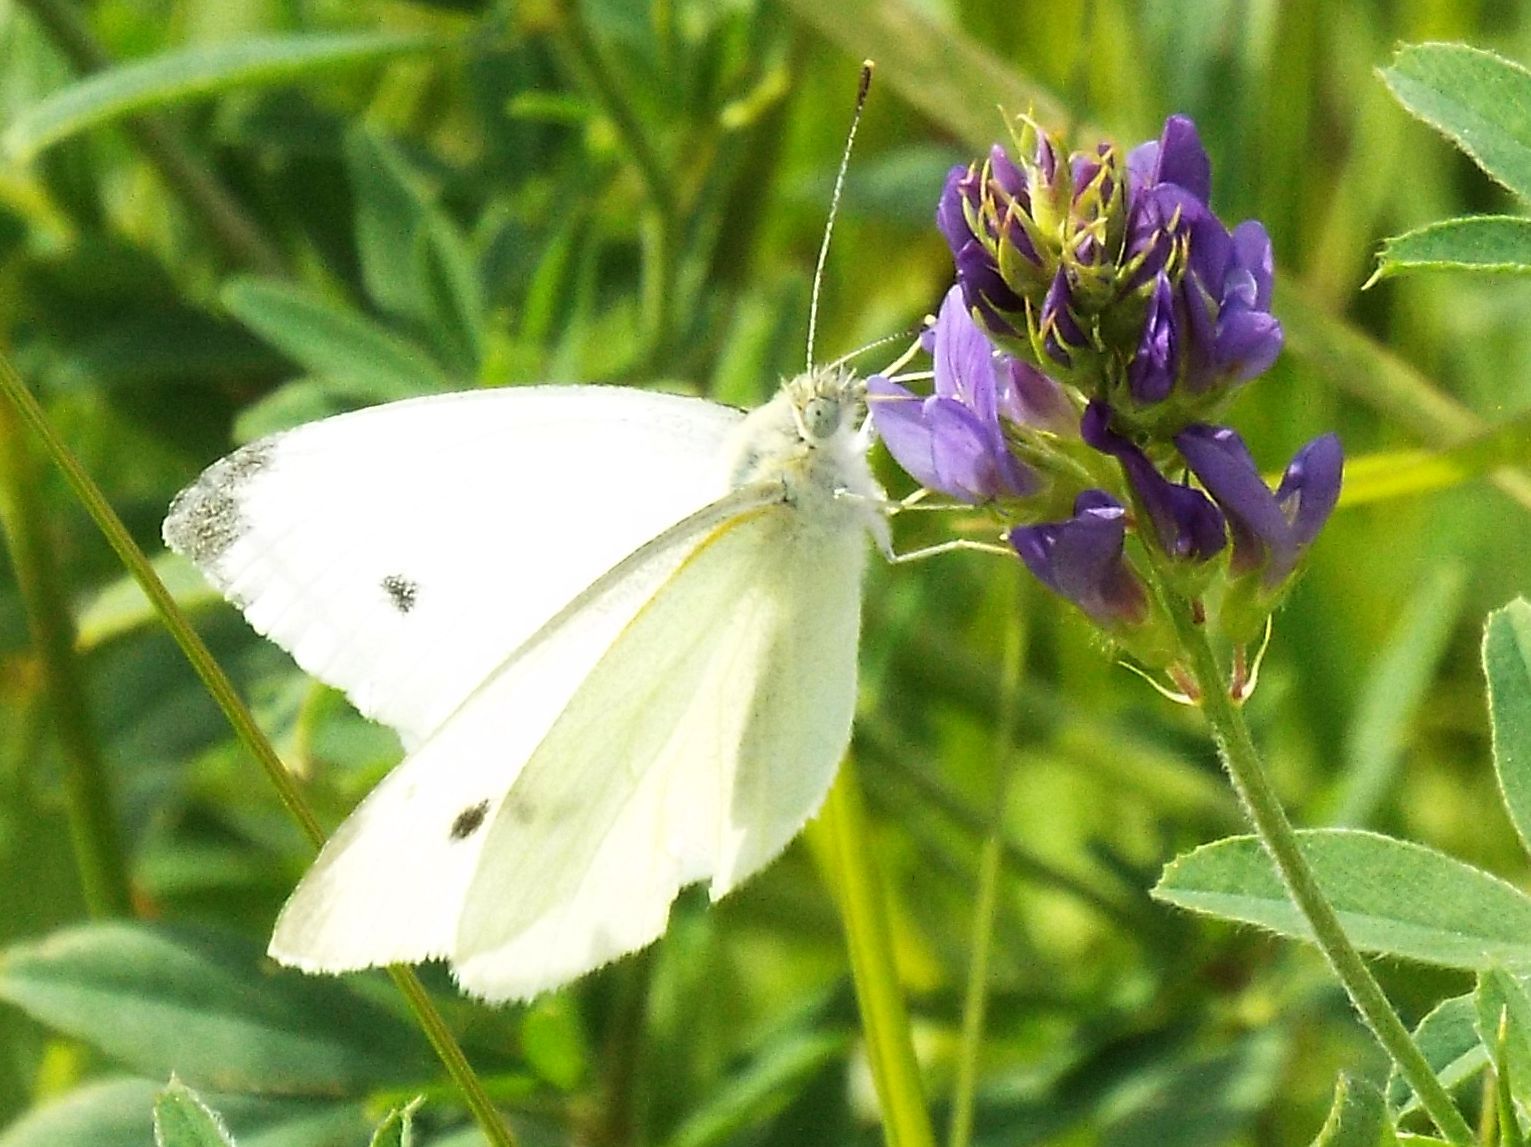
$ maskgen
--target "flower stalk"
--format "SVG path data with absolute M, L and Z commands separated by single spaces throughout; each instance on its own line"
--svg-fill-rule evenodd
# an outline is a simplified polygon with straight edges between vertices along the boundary
M 1246 815 L 1273 862 L 1287 892 L 1308 923 L 1315 942 L 1341 982 L 1358 1013 L 1402 1074 L 1441 1133 L 1456 1147 L 1473 1147 L 1477 1139 L 1389 1002 L 1382 989 L 1347 935 L 1299 846 L 1297 835 L 1266 775 L 1241 710 L 1229 694 L 1226 679 L 1189 599 L 1175 596 L 1168 604 L 1189 672 L 1198 688 L 1199 700 L 1221 760 Z

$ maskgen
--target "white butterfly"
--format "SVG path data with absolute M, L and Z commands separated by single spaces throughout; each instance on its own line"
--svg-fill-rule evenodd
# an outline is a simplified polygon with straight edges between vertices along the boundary
M 465 990 L 490 999 L 528 998 L 655 940 L 681 887 L 706 879 L 716 900 L 779 854 L 823 801 L 851 732 L 866 534 L 890 553 L 884 495 L 868 469 L 862 383 L 837 367 L 809 371 L 749 415 L 707 401 L 605 386 L 509 388 L 421 398 L 331 418 L 253 443 L 213 465 L 172 504 L 163 535 L 308 672 L 345 690 L 362 712 L 399 730 L 409 754 L 337 831 L 281 912 L 269 950 L 282 963 L 328 972 L 445 957 Z

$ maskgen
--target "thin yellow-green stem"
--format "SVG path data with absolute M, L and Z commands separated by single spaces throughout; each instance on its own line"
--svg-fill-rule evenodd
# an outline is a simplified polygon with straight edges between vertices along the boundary
M 283 803 L 315 848 L 323 843 L 324 832 L 300 792 L 296 782 L 254 720 L 235 689 L 98 488 L 63 441 L 56 435 L 44 412 L 6 357 L 0 354 L 0 393 L 35 435 L 122 562 L 146 594 L 165 625 L 225 715 L 239 740 L 251 752 L 276 788 Z M 451 1032 L 411 968 L 393 965 L 388 971 L 492 1147 L 515 1147 L 515 1140 Z
M 882 1110 L 885 1141 L 889 1147 L 934 1147 L 935 1141 L 914 1049 L 908 1014 L 895 962 L 884 891 L 875 862 L 853 761 L 848 756 L 817 820 L 810 828 L 811 838 L 836 896 L 847 939 L 854 986 L 874 1082 Z
M 0 517 L 29 624 L 51 712 L 51 726 L 62 756 L 64 805 L 86 910 L 95 918 L 121 917 L 132 914 L 127 861 L 110 777 L 91 718 L 64 581 L 40 504 L 34 456 L 13 409 L 0 403 Z
M 970 957 L 947 1140 L 948 1147 L 968 1147 L 972 1134 L 975 1102 L 985 1026 L 991 962 L 1004 849 L 1004 814 L 1009 792 L 1018 707 L 1016 703 L 1022 669 L 1024 645 L 1022 615 L 1012 591 L 1007 616 L 994 759 L 996 777 L 990 826 L 981 851 L 970 944 Z M 1018 584 L 1018 566 L 1009 570 L 1011 586 Z
M 1249 820 L 1273 862 L 1288 893 L 1308 923 L 1314 941 L 1328 961 L 1362 1019 L 1386 1051 L 1441 1133 L 1456 1147 L 1474 1147 L 1473 1132 L 1418 1048 L 1357 950 L 1353 946 L 1299 846 L 1297 835 L 1269 782 L 1240 708 L 1229 696 L 1225 677 L 1190 601 L 1169 594 L 1166 599 L 1182 650 L 1189 659 L 1189 668 L 1202 696 L 1200 703 L 1222 761 Z

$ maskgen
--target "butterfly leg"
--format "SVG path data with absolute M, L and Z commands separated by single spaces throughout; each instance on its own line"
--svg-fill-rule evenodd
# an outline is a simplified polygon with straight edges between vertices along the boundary
M 889 555 L 889 561 L 894 564 L 906 564 L 948 553 L 966 550 L 1015 557 L 1015 552 L 1011 547 L 996 543 L 986 542 L 973 539 L 959 538 L 901 553 L 893 553 Z

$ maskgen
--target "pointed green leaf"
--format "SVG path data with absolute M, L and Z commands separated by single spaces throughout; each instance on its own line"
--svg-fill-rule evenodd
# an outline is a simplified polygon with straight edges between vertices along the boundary
M 1310 830 L 1299 833 L 1301 847 L 1354 945 L 1363 950 L 1444 966 L 1476 970 L 1495 965 L 1531 970 L 1531 898 L 1501 879 L 1423 846 L 1371 833 L 1348 830 Z M 1244 836 L 1217 841 L 1180 857 L 1167 866 L 1153 894 L 1156 898 L 1208 915 L 1253 924 L 1293 938 L 1309 939 L 1309 926 L 1289 899 L 1266 853 L 1255 838 Z
M 1340 506 L 1344 508 L 1456 486 L 1508 466 L 1519 466 L 1531 461 L 1531 410 L 1514 416 L 1442 448 L 1385 451 L 1346 461 Z
M 1488 1054 L 1478 1036 L 1476 1004 L 1471 994 L 1446 999 L 1429 1012 L 1420 1022 L 1413 1034 L 1415 1042 L 1440 1081 L 1450 1090 L 1479 1071 L 1488 1063 Z M 1395 1069 L 1389 1078 L 1388 1101 L 1401 1117 L 1420 1108 L 1419 1101 L 1401 1074 Z
M 154 1102 L 153 1121 L 155 1147 L 235 1147 L 234 1141 L 219 1117 L 192 1091 L 173 1076 L 170 1082 Z
M 456 227 L 440 214 L 432 212 L 418 238 L 418 276 L 429 310 L 426 316 L 427 325 L 445 357 L 466 375 L 475 376 L 483 356 L 485 333 L 483 317 L 484 305 L 476 267 L 467 243 Z
M 735 1141 L 787 1105 L 808 1079 L 846 1051 L 847 1039 L 841 1034 L 794 1031 L 766 1048 L 754 1061 L 711 1095 L 705 1104 L 691 1114 L 668 1142 L 666 1147 L 714 1147 Z
M 1380 75 L 1395 96 L 1411 113 L 1447 136 L 1494 178 L 1522 197 L 1531 199 L 1531 72 L 1514 62 L 1485 50 L 1454 43 L 1428 43 L 1404 46 Z
M 1397 1147 L 1396 1135 L 1383 1094 L 1370 1083 L 1342 1075 L 1338 1082 L 1330 1115 L 1311 1147 Z
M 391 141 L 364 125 L 349 131 L 344 142 L 347 170 L 355 202 L 355 234 L 361 273 L 368 295 L 381 308 L 398 317 L 418 321 L 424 312 L 416 281 L 415 252 L 417 239 L 428 212 L 428 198 L 423 182 Z
M 99 72 L 61 90 L 18 116 L 0 138 L 0 151 L 23 163 L 53 144 L 85 130 L 137 113 L 197 98 L 205 98 L 233 88 L 284 84 L 343 68 L 384 61 L 392 57 L 440 50 L 445 42 L 437 36 L 375 32 L 254 38 L 169 52 Z
M 1523 1091 L 1531 1080 L 1531 996 L 1527 992 L 1525 983 L 1499 968 L 1492 968 L 1480 974 L 1474 998 L 1478 1036 L 1485 1047 L 1490 1049 L 1499 1074 L 1518 1090 Z
M 83 650 L 91 649 L 143 627 L 158 623 L 158 616 L 139 584 L 129 575 L 123 575 L 87 599 L 76 615 L 76 645 Z M 156 556 L 150 564 L 179 604 L 186 607 L 223 600 L 188 560 L 168 552 Z
M 1480 216 L 1444 220 L 1384 240 L 1375 274 L 1367 285 L 1403 273 L 1426 270 L 1448 270 L 1524 274 L 1531 273 L 1531 219 L 1508 216 Z
M 978 151 L 1006 138 L 1007 114 L 1028 113 L 1049 126 L 1069 122 L 1070 116 L 1053 92 L 1021 75 L 1011 65 L 948 22 L 937 22 L 919 5 L 902 0 L 838 0 L 833 4 L 816 0 L 786 0 L 793 14 L 858 59 L 874 58 L 879 80 Z
M 143 1079 L 116 1079 L 84 1084 L 51 1101 L 32 1109 L 15 1122 L 0 1130 L 0 1147 L 144 1147 L 149 1140 L 151 1110 L 162 1085 Z
M 1531 603 L 1518 599 L 1489 615 L 1485 630 L 1483 661 L 1487 679 L 1494 765 L 1507 812 L 1526 849 L 1531 852 Z
M 231 313 L 314 374 L 353 383 L 359 393 L 379 402 L 447 388 L 451 383 L 437 363 L 421 349 L 352 309 L 297 287 L 276 281 L 247 278 L 233 280 L 224 289 L 222 298 Z
M 416 1097 L 404 1106 L 393 1109 L 383 1121 L 379 1124 L 370 1141 L 369 1147 L 411 1147 L 414 1141 L 412 1125 L 412 1115 L 424 1102 L 423 1097 Z
M 432 1071 L 430 1057 L 413 1029 L 349 991 L 341 981 L 276 969 L 257 946 L 241 938 L 123 922 L 83 925 L 7 951 L 0 959 L 0 996 L 46 1025 L 87 1042 L 131 1067 L 163 1077 L 173 1072 L 199 1088 L 281 1095 L 346 1095 L 421 1078 Z
M 1429 572 L 1412 594 L 1406 610 L 1394 626 L 1375 665 L 1368 670 L 1363 694 L 1345 738 L 1343 785 L 1330 821 L 1337 826 L 1365 826 L 1373 817 L 1395 784 L 1408 732 L 1433 679 L 1455 625 L 1465 582 L 1465 569 L 1453 561 Z

